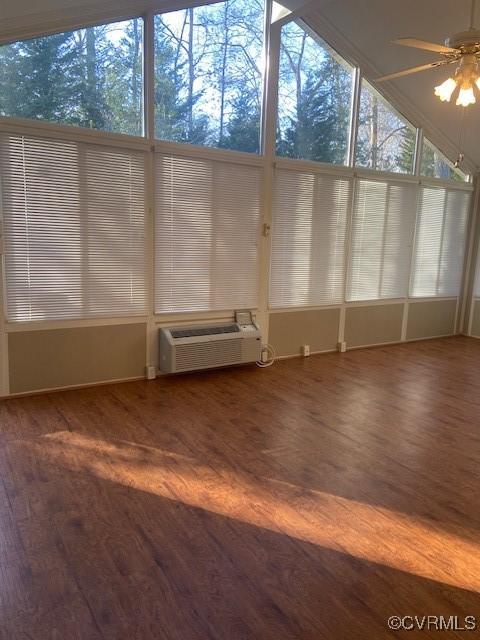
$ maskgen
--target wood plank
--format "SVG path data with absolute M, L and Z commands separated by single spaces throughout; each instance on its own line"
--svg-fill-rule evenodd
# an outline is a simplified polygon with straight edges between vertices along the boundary
M 369 640 L 403 636 L 386 628 L 390 615 L 475 615 L 480 622 L 480 341 L 459 337 L 284 361 L 266 370 L 246 367 L 6 400 L 0 403 L 0 639 L 229 640 Z M 442 631 L 444 638 L 465 637 L 463 632 Z M 414 637 L 426 637 L 426 632 L 409 632 Z

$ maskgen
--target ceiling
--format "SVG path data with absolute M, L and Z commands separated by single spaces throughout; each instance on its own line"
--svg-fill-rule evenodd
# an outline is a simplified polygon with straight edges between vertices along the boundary
M 365 76 L 369 79 L 407 67 L 425 63 L 437 59 L 436 54 L 390 44 L 390 40 L 400 37 L 412 37 L 441 42 L 450 34 L 468 28 L 470 0 L 343 0 L 280 0 L 283 5 L 290 5 L 322 36 L 343 55 L 360 65 Z M 113 15 L 116 11 L 119 17 L 135 10 L 141 11 L 149 7 L 169 7 L 184 4 L 181 0 L 51 0 L 0 0 L 0 38 L 26 37 L 41 29 L 52 30 L 63 23 L 70 26 L 83 20 L 90 21 L 94 16 Z M 377 87 L 416 125 L 424 127 L 425 134 L 453 160 L 458 153 L 463 109 L 452 104 L 441 103 L 433 94 L 433 87 L 448 76 L 448 70 L 440 68 L 385 83 Z M 480 103 L 467 109 L 464 119 L 464 142 L 461 149 L 466 155 L 466 169 L 472 171 L 480 167 Z M 480 5 L 477 22 L 480 27 Z

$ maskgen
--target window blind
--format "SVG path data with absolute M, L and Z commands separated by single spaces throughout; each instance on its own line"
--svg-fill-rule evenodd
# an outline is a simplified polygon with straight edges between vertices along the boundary
M 277 169 L 275 173 L 270 291 L 270 306 L 274 308 L 325 305 L 343 302 L 344 290 L 346 223 L 351 199 L 352 183 L 348 178 L 289 170 Z
M 466 232 L 470 199 L 470 193 L 460 190 L 422 186 L 420 190 L 420 196 L 412 277 L 411 297 L 455 297 L 459 295 L 462 275 Z
M 352 223 L 350 257 L 348 275 L 347 300 L 352 301 L 402 298 L 407 297 L 418 188 L 415 184 L 364 179 L 357 180 Z
M 155 313 L 221 310 L 256 307 L 258 284 L 258 244 L 260 221 L 260 191 L 261 167 L 212 160 L 157 154 L 156 160 Z
M 0 140 L 0 161 L 5 249 L 6 314 L 9 321 L 21 321 L 131 315 L 145 313 L 144 252 L 144 156 L 140 153 L 73 142 L 16 135 L 1 135 Z

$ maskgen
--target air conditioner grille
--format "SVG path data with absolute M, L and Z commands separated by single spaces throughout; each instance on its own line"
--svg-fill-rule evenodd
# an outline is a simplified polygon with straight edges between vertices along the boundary
M 236 339 L 220 340 L 213 342 L 185 344 L 176 346 L 176 371 L 185 371 L 238 363 L 242 362 L 242 338 Z
M 238 333 L 240 330 L 237 324 L 231 324 L 227 325 L 197 328 L 174 329 L 170 331 L 172 338 L 183 338 L 200 336 L 215 335 L 229 333 Z

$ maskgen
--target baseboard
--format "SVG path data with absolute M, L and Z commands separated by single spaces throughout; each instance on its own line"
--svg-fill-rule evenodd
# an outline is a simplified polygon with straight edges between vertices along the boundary
M 454 337 L 462 334 L 444 334 L 444 335 L 421 337 L 423 338 L 414 338 L 403 340 L 392 341 L 380 343 L 374 343 L 362 345 L 358 345 L 351 347 L 347 347 L 347 352 L 356 350 L 380 348 L 387 346 L 392 346 L 438 339 L 442 339 Z M 276 360 L 280 360 L 296 358 L 305 358 L 305 356 L 298 354 L 292 354 L 294 355 L 281 356 L 277 356 Z M 331 353 L 342 353 L 335 349 L 313 352 L 309 355 L 319 355 Z M 466 336 L 469 337 L 473 337 L 477 338 L 477 336 Z M 477 339 L 480 339 L 479 335 Z
M 315 351 L 311 352 L 309 356 L 304 356 L 300 353 L 292 354 L 288 355 L 276 356 L 275 360 L 284 360 L 296 358 L 300 358 L 305 359 L 311 356 L 315 355 L 319 355 L 338 352 L 338 350 L 336 349 L 327 349 L 329 350 Z
M 379 347 L 398 345 L 398 344 L 402 344 L 406 341 L 400 340 L 390 341 L 379 343 L 374 343 L 362 345 L 357 345 L 349 347 L 347 343 L 346 352 L 361 349 L 367 349 Z
M 4 400 L 18 398 L 54 393 L 59 393 L 64 391 L 75 390 L 112 385 L 142 380 L 146 380 L 145 376 L 136 376 L 134 377 L 108 380 L 96 382 L 86 383 L 75 385 L 70 385 L 59 387 L 47 388 L 16 393 L 11 393 L 7 395 L 0 396 L 0 400 Z

